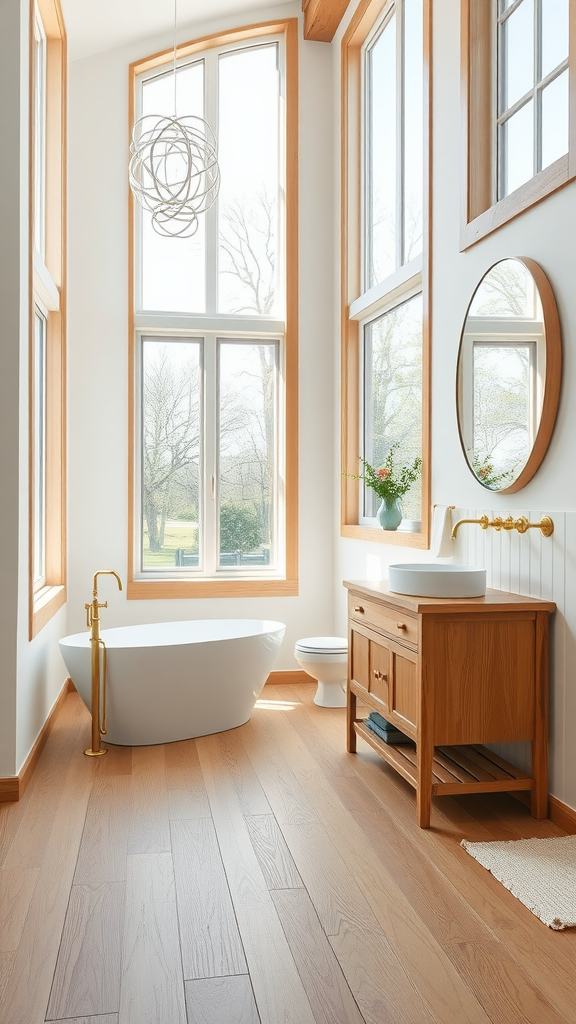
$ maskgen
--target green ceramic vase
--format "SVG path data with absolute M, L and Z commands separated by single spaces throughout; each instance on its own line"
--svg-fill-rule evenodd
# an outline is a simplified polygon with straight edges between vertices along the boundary
M 376 517 L 381 528 L 385 530 L 396 530 L 402 521 L 403 516 L 400 498 L 391 500 L 383 499 L 381 504 L 376 513 Z

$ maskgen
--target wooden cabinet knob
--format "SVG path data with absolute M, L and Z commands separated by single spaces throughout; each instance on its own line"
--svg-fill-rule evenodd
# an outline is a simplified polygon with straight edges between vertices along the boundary
M 403 630 L 407 629 L 407 627 L 406 623 L 398 622 L 397 623 L 397 628 Z
M 387 675 L 377 670 L 373 670 L 373 675 L 375 679 L 387 680 Z
M 361 606 L 355 606 L 354 609 L 354 611 L 362 614 L 364 613 L 364 608 Z

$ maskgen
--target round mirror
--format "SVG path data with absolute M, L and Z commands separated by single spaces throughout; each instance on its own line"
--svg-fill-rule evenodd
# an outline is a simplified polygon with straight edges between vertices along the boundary
M 519 257 L 501 260 L 489 269 L 480 282 L 470 301 L 461 336 L 457 375 L 457 406 L 460 437 L 467 462 L 476 479 L 486 488 L 504 493 L 516 492 L 531 479 L 543 459 L 553 431 L 559 398 L 561 374 L 561 340 L 558 313 L 552 289 L 542 269 L 532 259 Z

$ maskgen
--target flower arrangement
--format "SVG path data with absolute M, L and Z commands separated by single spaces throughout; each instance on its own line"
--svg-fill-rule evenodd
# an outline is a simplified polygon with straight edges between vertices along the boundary
M 420 456 L 416 457 L 411 465 L 405 465 L 398 469 L 394 463 L 394 454 L 400 443 L 396 442 L 389 448 L 384 464 L 377 470 L 360 456 L 360 460 L 366 472 L 359 474 L 346 474 L 355 479 L 362 479 L 368 487 L 374 490 L 382 500 L 388 503 L 393 502 L 405 494 L 420 475 L 422 460 Z

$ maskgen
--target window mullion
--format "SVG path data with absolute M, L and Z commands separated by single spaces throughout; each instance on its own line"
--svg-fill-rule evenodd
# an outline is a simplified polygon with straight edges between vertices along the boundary
M 219 489 L 217 473 L 218 461 L 218 387 L 217 380 L 218 366 L 216 337 L 212 334 L 207 334 L 204 343 L 203 376 L 203 392 L 204 396 L 203 409 L 204 434 L 203 457 L 203 470 L 200 477 L 203 490 L 201 527 L 202 545 L 201 563 L 203 574 L 210 577 L 215 576 L 218 563 L 217 543 L 218 533 L 218 525 Z

